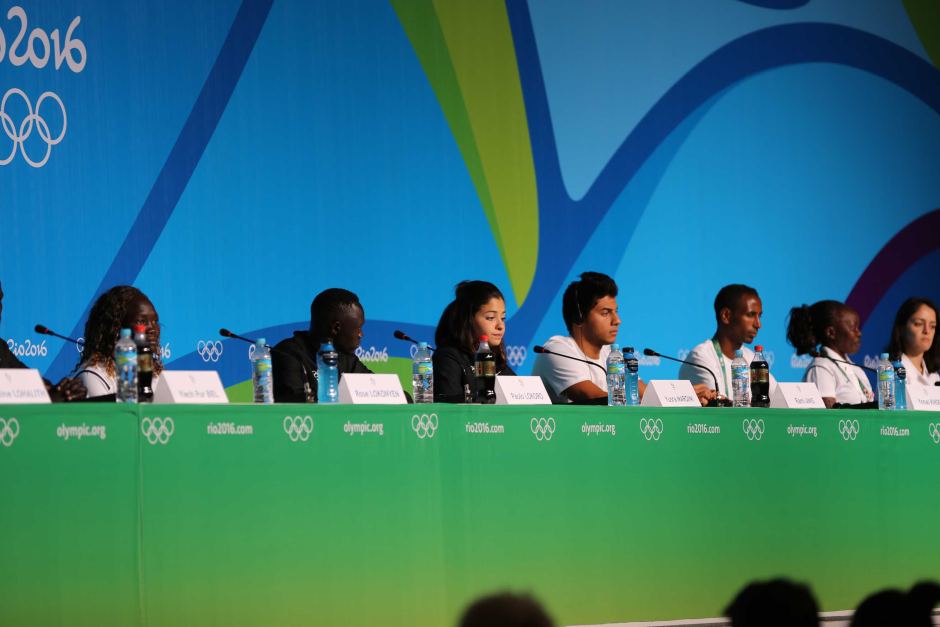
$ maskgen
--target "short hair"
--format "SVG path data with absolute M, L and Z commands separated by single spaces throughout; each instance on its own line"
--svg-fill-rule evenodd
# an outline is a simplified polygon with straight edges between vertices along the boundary
M 798 355 L 807 354 L 814 351 L 816 347 L 824 342 L 826 328 L 835 324 L 837 315 L 848 306 L 841 302 L 833 300 L 821 300 L 810 306 L 805 304 L 791 309 L 788 315 L 786 334 L 787 341 L 795 348 Z
M 583 323 L 589 311 L 593 309 L 600 299 L 608 296 L 616 297 L 618 293 L 618 288 L 615 280 L 606 274 L 595 272 L 585 272 L 580 275 L 580 280 L 570 283 L 563 294 L 562 303 L 562 314 L 567 329 L 570 334 L 574 325 Z
M 893 358 L 900 358 L 901 354 L 907 352 L 904 343 L 904 332 L 908 319 L 922 306 L 926 306 L 933 310 L 936 318 L 938 313 L 937 306 L 927 297 L 911 297 L 904 301 L 898 310 L 895 317 L 888 346 L 886 350 Z M 928 372 L 935 372 L 940 370 L 940 342 L 935 335 L 932 345 L 924 354 L 925 363 Z
M 809 587 L 783 578 L 764 581 L 756 581 L 747 585 L 738 593 L 723 613 L 731 620 L 732 627 L 818 627 L 819 621 L 818 617 L 819 607 Z
M 752 295 L 759 298 L 759 294 L 755 288 L 742 284 L 730 284 L 721 288 L 714 299 L 714 308 L 716 320 L 720 319 L 720 313 L 723 308 L 728 308 L 733 311 L 737 303 L 743 296 Z
M 310 331 L 314 336 L 314 340 L 319 341 L 331 338 L 331 327 L 333 322 L 339 319 L 341 315 L 356 307 L 364 311 L 357 295 L 349 290 L 338 288 L 329 288 L 320 292 L 313 300 L 310 307 Z
M 469 605 L 460 620 L 459 627 L 553 627 L 553 622 L 539 602 L 529 595 L 520 595 L 507 592 L 503 592 L 478 599 Z

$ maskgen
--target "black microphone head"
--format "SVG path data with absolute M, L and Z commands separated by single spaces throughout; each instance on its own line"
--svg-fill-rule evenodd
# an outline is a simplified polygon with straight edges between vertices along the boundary
M 543 346 L 538 345 L 533 347 L 533 351 L 540 354 L 545 352 L 545 350 Z
M 400 330 L 396 330 L 393 332 L 393 336 L 397 339 L 402 340 L 406 340 L 410 339 L 405 333 Z
M 40 324 L 36 324 L 34 328 L 35 332 L 42 334 L 51 334 L 51 332 L 49 328 L 45 326 Z
M 648 347 L 643 349 L 643 355 L 655 357 L 660 356 L 657 352 Z
M 219 330 L 219 334 L 224 337 L 234 337 L 234 335 L 232 332 L 225 328 L 220 328 Z

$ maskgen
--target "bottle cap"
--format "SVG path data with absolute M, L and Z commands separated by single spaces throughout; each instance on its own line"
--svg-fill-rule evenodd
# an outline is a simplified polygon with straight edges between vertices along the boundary
M 482 335 L 479 337 L 480 341 L 488 341 L 488 335 Z
M 262 337 L 263 338 L 257 338 L 255 342 L 256 347 L 257 346 L 265 346 L 266 344 L 266 339 Z
M 131 335 L 131 329 L 127 328 L 123 328 L 120 332 L 120 337 L 125 338 L 129 338 Z
M 620 350 L 619 344 L 615 343 L 611 345 L 611 351 Z
M 427 342 L 423 341 L 419 341 L 421 342 L 418 342 L 418 349 L 420 350 L 427 349 L 428 345 Z
M 735 357 L 742 357 L 743 359 L 743 350 L 739 349 L 738 348 L 735 352 Z
M 625 351 L 629 353 L 633 353 L 635 352 L 634 347 L 629 346 L 625 348 Z
M 756 345 L 755 347 L 755 351 L 760 352 L 764 351 L 763 350 L 763 346 L 761 345 Z
M 879 357 L 883 360 L 887 360 L 888 358 L 888 353 L 882 353 Z
M 133 326 L 133 330 L 135 333 L 139 333 L 146 332 L 146 325 L 140 324 Z

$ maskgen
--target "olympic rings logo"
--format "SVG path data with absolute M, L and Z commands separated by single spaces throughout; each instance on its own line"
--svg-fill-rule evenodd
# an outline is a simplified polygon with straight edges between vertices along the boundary
M 928 432 L 932 440 L 936 444 L 940 444 L 940 423 L 930 423 L 928 426 Z
M 167 444 L 174 432 L 174 422 L 171 417 L 161 418 L 157 417 L 153 418 L 145 417 L 141 422 L 141 429 L 142 433 L 151 445 L 159 443 L 163 445 Z
M 860 432 L 860 425 L 858 420 L 853 419 L 851 420 L 840 420 L 838 424 L 839 432 L 844 441 L 855 440 Z
M 11 447 L 20 432 L 20 428 L 18 420 L 15 418 L 6 419 L 0 418 L 0 444 L 4 447 Z
M 553 417 L 543 418 L 533 418 L 530 421 L 530 429 L 538 442 L 551 440 L 552 437 L 556 429 L 556 422 Z
M 507 364 L 512 367 L 518 367 L 523 364 L 527 356 L 527 349 L 525 346 L 507 345 L 505 349 Z
M 429 414 L 413 415 L 412 420 L 412 428 L 419 439 L 432 438 L 439 426 L 439 420 L 436 413 Z
M 763 419 L 744 419 L 742 425 L 743 431 L 749 441 L 761 440 L 765 430 L 765 423 Z
M 659 418 L 652 419 L 642 418 L 639 423 L 640 430 L 648 442 L 649 441 L 654 440 L 658 441 L 664 431 L 664 426 L 663 421 Z
M 292 442 L 307 441 L 312 433 L 314 426 L 314 422 L 311 416 L 306 415 L 304 416 L 286 416 L 283 421 L 283 427 L 285 432 Z
M 0 167 L 9 164 L 15 157 L 18 148 L 26 162 L 33 168 L 41 168 L 46 164 L 51 154 L 52 147 L 60 143 L 64 138 L 67 127 L 67 119 L 66 110 L 60 97 L 51 91 L 44 92 L 37 101 L 34 109 L 27 95 L 21 90 L 17 88 L 11 88 L 4 95 L 0 103 L 0 123 L 6 136 L 12 141 L 12 151 L 6 158 L 0 158 Z M 46 99 L 52 99 L 60 108 L 62 115 L 62 128 L 57 137 L 53 138 L 47 121 L 40 114 L 41 106 Z M 46 151 L 44 157 L 38 161 L 34 161 L 26 152 L 25 143 L 32 133 L 34 126 L 42 141 L 46 144 Z M 26 104 L 27 114 L 17 126 L 10 114 L 6 111 L 8 99 L 12 95 L 18 95 Z
M 203 360 L 205 362 L 218 362 L 223 352 L 223 346 L 221 341 L 206 341 L 200 340 L 197 344 L 197 352 Z

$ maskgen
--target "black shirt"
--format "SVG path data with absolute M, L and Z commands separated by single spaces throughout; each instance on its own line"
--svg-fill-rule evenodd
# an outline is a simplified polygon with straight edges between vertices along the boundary
M 29 368 L 25 364 L 20 361 L 12 352 L 9 348 L 6 340 L 0 339 L 0 368 Z
M 320 346 L 307 331 L 295 331 L 293 336 L 278 343 L 271 351 L 275 402 L 288 402 L 301 403 L 305 402 L 304 380 L 308 382 L 314 398 L 317 397 L 316 354 Z M 373 373 L 353 354 L 338 351 L 338 368 L 340 379 L 344 373 L 369 374 Z
M 433 370 L 434 398 L 435 402 L 460 403 L 465 402 L 464 385 L 469 385 L 472 393 L 476 399 L 481 384 L 476 377 L 473 355 L 453 347 L 447 346 L 437 348 L 432 357 L 434 372 Z M 507 365 L 496 374 L 500 376 L 516 376 L 513 370 Z

